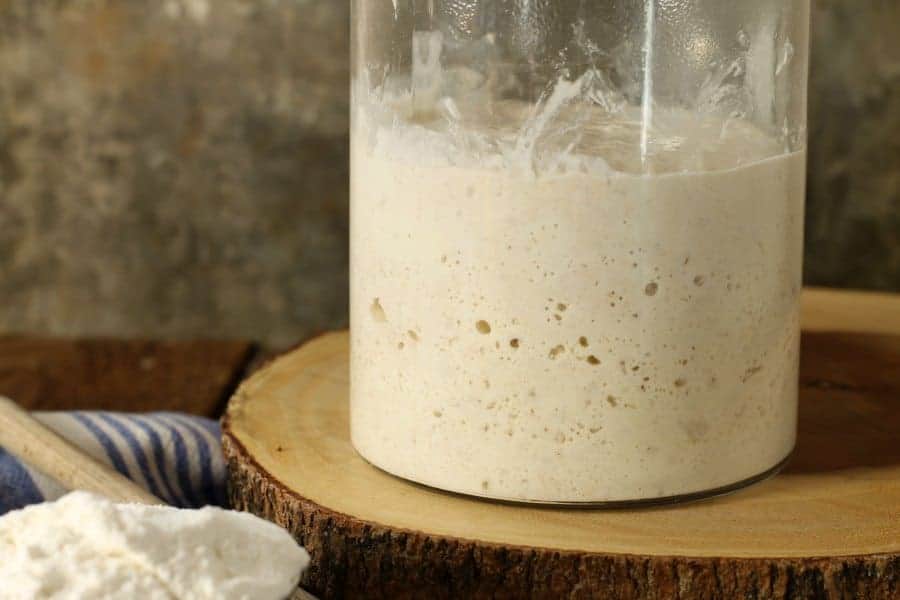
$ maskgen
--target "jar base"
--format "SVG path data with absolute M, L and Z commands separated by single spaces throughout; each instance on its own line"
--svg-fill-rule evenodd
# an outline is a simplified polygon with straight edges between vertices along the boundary
M 357 449 L 357 454 L 370 465 L 391 476 L 420 487 L 450 495 L 458 496 L 495 503 L 526 506 L 583 509 L 604 509 L 608 510 L 657 507 L 695 502 L 729 495 L 769 479 L 780 473 L 790 463 L 795 451 L 795 447 L 778 463 L 766 471 L 734 483 L 706 490 L 662 497 L 628 500 L 600 501 L 555 501 L 506 498 L 465 493 L 445 489 L 393 473 L 372 462 Z

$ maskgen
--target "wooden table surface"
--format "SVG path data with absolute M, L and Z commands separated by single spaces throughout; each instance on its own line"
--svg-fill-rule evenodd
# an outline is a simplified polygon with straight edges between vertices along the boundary
M 74 410 L 78 409 L 143 412 L 156 411 L 176 411 L 212 417 L 220 416 L 228 398 L 246 372 L 257 352 L 253 344 L 245 341 L 166 341 L 99 339 L 59 339 L 15 336 L 0 338 L 0 394 L 11 398 L 29 410 Z
M 29 410 L 66 410 L 85 409 L 140 412 L 151 411 L 178 411 L 213 417 L 221 415 L 227 400 L 242 378 L 267 355 L 248 341 L 164 341 L 108 339 L 71 339 L 16 336 L 0 337 L 0 394 L 10 397 Z M 900 328 L 900 302 L 890 302 L 900 295 L 840 291 L 818 289 L 806 294 L 804 305 L 804 328 L 808 331 L 832 330 L 840 314 L 841 329 L 861 333 L 873 333 Z

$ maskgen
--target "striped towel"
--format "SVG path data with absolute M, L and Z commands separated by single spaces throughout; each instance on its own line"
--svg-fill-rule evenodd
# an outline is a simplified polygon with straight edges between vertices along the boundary
M 184 508 L 193 508 L 208 505 L 224 505 L 225 467 L 220 445 L 220 431 L 217 422 L 208 419 L 174 413 L 131 414 L 99 412 L 39 413 L 32 413 L 36 418 L 90 455 L 113 468 L 171 505 Z M 0 448 L 0 514 L 35 503 L 59 498 L 68 491 L 57 482 L 21 462 Z

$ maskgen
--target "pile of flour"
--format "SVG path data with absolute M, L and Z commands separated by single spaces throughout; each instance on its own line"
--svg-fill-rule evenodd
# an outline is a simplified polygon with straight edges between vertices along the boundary
M 309 555 L 280 527 L 251 515 L 214 508 L 183 510 L 168 507 L 116 504 L 88 493 L 74 492 L 56 502 L 32 506 L 0 518 L 0 600 L 40 600 L 135 598 L 146 600 L 226 600 L 231 599 L 284 600 L 296 589 L 301 572 L 309 564 Z

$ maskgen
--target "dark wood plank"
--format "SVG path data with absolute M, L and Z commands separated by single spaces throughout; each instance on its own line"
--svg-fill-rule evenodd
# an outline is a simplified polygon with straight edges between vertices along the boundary
M 875 334 L 804 332 L 802 343 L 800 385 L 799 428 L 797 449 L 787 472 L 808 474 L 860 468 L 885 468 L 900 464 L 900 336 Z
M 65 410 L 86 409 L 141 412 L 166 410 L 184 412 L 214 417 L 218 416 L 229 394 L 244 372 L 254 353 L 253 345 L 245 341 L 170 341 L 91 339 L 63 339 L 20 337 L 0 337 L 0 394 L 10 397 L 29 410 Z

